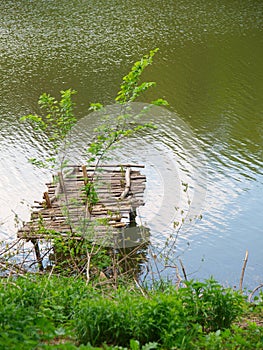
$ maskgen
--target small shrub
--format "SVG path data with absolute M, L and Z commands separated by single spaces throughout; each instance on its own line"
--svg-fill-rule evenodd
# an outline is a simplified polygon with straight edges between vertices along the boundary
M 152 342 L 162 344 L 166 349 L 175 346 L 187 345 L 197 328 L 191 326 L 185 314 L 184 307 L 175 290 L 173 290 L 173 293 L 164 295 L 160 292 L 156 292 L 149 299 L 141 296 L 127 294 L 127 292 L 119 291 L 117 295 L 114 299 L 105 299 L 99 298 L 95 300 L 83 301 L 80 305 L 80 310 L 76 313 L 75 324 L 79 342 L 85 344 L 90 343 L 94 346 L 98 346 L 105 342 L 112 344 L 117 344 L 123 346 L 129 346 L 131 339 L 136 339 L 142 345 Z
M 64 278 L 53 276 L 49 279 L 48 276 L 26 276 L 22 278 L 12 279 L 8 281 L 2 280 L 0 284 L 0 330 L 0 349 L 33 349 L 43 340 L 47 340 L 55 337 L 59 328 L 64 327 L 70 331 L 69 322 L 73 316 L 76 305 L 83 297 L 88 298 L 90 293 L 84 281 L 80 279 Z
M 223 288 L 213 280 L 203 282 L 190 282 L 187 288 L 183 288 L 178 291 L 170 285 L 148 291 L 146 298 L 138 291 L 124 287 L 114 290 L 108 288 L 99 290 L 87 285 L 82 278 L 67 278 L 60 276 L 25 276 L 24 278 L 8 279 L 2 279 L 0 286 L 0 349 L 93 349 L 99 347 L 106 349 L 116 349 L 147 350 L 159 348 L 164 349 L 218 350 L 225 349 L 262 349 L 263 337 L 263 327 L 247 320 L 245 329 L 231 324 L 242 311 L 253 307 L 249 304 L 245 303 L 243 298 L 239 293 Z M 262 303 L 256 306 L 251 315 L 257 315 L 257 320 L 261 320 Z
M 205 283 L 192 281 L 187 283 L 187 288 L 182 289 L 179 291 L 183 301 L 188 311 L 188 315 L 192 317 L 197 322 L 202 326 L 203 330 L 210 331 L 215 331 L 222 329 L 229 328 L 231 325 L 242 313 L 244 302 L 244 298 L 240 293 L 229 288 L 225 289 L 213 279 L 209 279 Z
M 112 344 L 125 345 L 129 344 L 129 342 L 132 336 L 131 329 L 131 321 L 129 313 L 129 307 L 130 305 L 127 299 L 125 304 L 121 304 L 109 299 L 106 299 L 99 297 L 88 301 L 86 300 L 81 303 L 75 318 L 75 322 L 77 334 L 80 343 L 85 344 L 89 343 L 94 346 L 96 345 L 100 345 L 105 342 Z

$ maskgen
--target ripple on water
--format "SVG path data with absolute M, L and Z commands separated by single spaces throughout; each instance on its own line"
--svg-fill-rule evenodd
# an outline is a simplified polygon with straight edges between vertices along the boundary
M 201 265 L 200 275 L 215 273 L 224 282 L 226 273 L 238 274 L 244 251 L 248 246 L 251 252 L 252 273 L 259 278 L 262 265 L 260 261 L 262 241 L 262 85 L 262 51 L 263 1 L 208 1 L 168 0 L 164 2 L 150 0 L 146 2 L 136 0 L 132 2 L 107 0 L 100 2 L 93 0 L 87 2 L 59 0 L 49 1 L 6 0 L 0 2 L 1 23 L 0 28 L 0 73 L 2 78 L 0 95 L 1 197 L 0 222 L 14 221 L 12 209 L 24 218 L 28 216 L 28 209 L 22 210 L 19 205 L 23 198 L 30 202 L 41 195 L 50 174 L 34 170 L 27 160 L 28 156 L 37 156 L 48 153 L 48 146 L 44 140 L 35 135 L 30 128 L 18 124 L 17 119 L 24 114 L 37 111 L 36 100 L 43 91 L 54 93 L 71 86 L 79 91 L 77 98 L 79 116 L 86 116 L 89 102 L 101 101 L 107 103 L 114 98 L 122 77 L 128 70 L 132 62 L 149 50 L 158 46 L 161 50 L 145 79 L 158 81 L 158 94 L 168 99 L 178 118 L 189 122 L 193 131 L 190 138 L 177 117 L 154 117 L 160 129 L 153 135 L 139 139 L 131 139 L 116 154 L 116 158 L 126 160 L 127 152 L 132 148 L 131 161 L 145 162 L 148 181 L 146 195 L 146 205 L 141 210 L 142 219 L 151 226 L 155 242 L 160 243 L 169 235 L 172 221 L 181 219 L 181 215 L 173 209 L 177 205 L 185 208 L 188 204 L 180 181 L 189 182 L 189 192 L 192 202 L 192 214 L 196 213 L 195 208 L 203 208 L 203 219 L 180 231 L 178 249 L 189 251 L 184 256 L 189 271 L 194 271 Z M 205 155 L 207 172 L 203 172 L 194 156 L 195 152 Z M 15 231 L 12 224 L 0 228 L 8 236 L 13 235 Z M 95 121 L 91 121 L 84 143 L 89 139 Z M 249 276 L 252 285 L 256 280 Z M 207 195 L 203 201 L 204 187 Z M 200 263 L 204 256 L 206 263 Z

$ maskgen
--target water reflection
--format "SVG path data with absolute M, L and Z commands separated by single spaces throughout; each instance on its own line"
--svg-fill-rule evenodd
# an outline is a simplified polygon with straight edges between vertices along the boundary
M 234 281 L 239 272 L 244 250 L 250 248 L 251 263 L 247 279 L 248 284 L 260 283 L 262 234 L 262 152 L 263 68 L 262 64 L 263 44 L 263 1 L 250 0 L 241 3 L 237 0 L 229 1 L 198 2 L 177 0 L 133 2 L 107 0 L 100 3 L 96 1 L 45 1 L 7 0 L 0 2 L 0 69 L 1 79 L 0 102 L 0 143 L 1 151 L 0 184 L 1 198 L 0 207 L 1 237 L 14 236 L 14 211 L 25 220 L 28 216 L 28 208 L 20 203 L 23 199 L 30 204 L 41 196 L 49 176 L 49 172 L 36 170 L 26 162 L 27 158 L 48 152 L 45 136 L 38 138 L 29 127 L 18 124 L 18 119 L 21 115 L 37 111 L 36 101 L 43 90 L 57 95 L 61 89 L 71 87 L 79 91 L 76 98 L 78 117 L 87 116 L 89 102 L 112 103 L 122 77 L 129 69 L 132 62 L 149 50 L 157 46 L 161 49 L 154 64 L 145 75 L 145 79 L 157 81 L 157 93 L 170 101 L 172 111 L 192 129 L 197 143 L 208 159 L 206 180 L 207 194 L 201 222 L 197 221 L 192 229 L 179 237 L 178 249 L 182 252 L 188 249 L 184 256 L 191 272 L 201 264 L 200 276 L 212 274 L 224 281 L 227 277 L 219 271 L 225 271 L 230 281 Z M 146 222 L 151 222 L 152 213 L 158 212 L 165 192 L 169 200 L 152 228 L 157 243 L 162 239 L 162 222 L 172 222 L 176 217 L 174 207 L 185 203 L 183 188 L 177 191 L 179 181 L 186 181 L 197 186 L 200 180 L 191 177 L 193 166 L 191 157 L 185 151 L 185 137 L 178 129 L 175 119 L 159 117 L 158 121 L 159 129 L 158 133 L 142 140 L 131 140 L 128 147 L 138 151 L 130 155 L 131 159 L 145 162 L 149 188 L 147 195 L 149 206 L 145 206 L 142 216 Z M 145 102 L 156 97 L 154 91 L 145 96 Z M 164 172 L 160 174 L 157 170 L 160 164 Z M 125 158 L 125 153 L 119 153 L 118 158 Z M 200 182 L 205 179 L 201 173 Z

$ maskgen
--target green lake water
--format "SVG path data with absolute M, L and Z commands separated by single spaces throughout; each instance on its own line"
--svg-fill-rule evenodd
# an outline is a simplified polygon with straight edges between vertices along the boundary
M 7 239 L 15 238 L 14 213 L 26 221 L 29 215 L 28 205 L 40 199 L 51 174 L 47 171 L 35 169 L 27 162 L 27 158 L 47 154 L 49 145 L 38 137 L 29 126 L 19 124 L 19 117 L 30 112 L 37 112 L 37 99 L 42 92 L 48 92 L 57 96 L 59 91 L 70 87 L 78 90 L 76 112 L 82 126 L 76 137 L 84 149 L 96 121 L 88 116 L 89 103 L 98 101 L 108 105 L 113 103 L 122 78 L 129 70 L 132 64 L 151 49 L 160 48 L 153 65 L 144 73 L 145 80 L 157 81 L 157 87 L 141 98 L 141 102 L 150 102 L 153 98 L 162 97 L 170 102 L 170 114 L 153 116 L 159 130 L 145 139 L 130 139 L 117 153 L 117 159 L 137 161 L 146 165 L 147 185 L 145 208 L 141 210 L 143 223 L 150 228 L 152 243 L 157 246 L 164 242 L 176 217 L 174 207 L 184 203 L 181 181 L 189 183 L 190 195 L 198 209 L 193 210 L 203 218 L 180 230 L 175 254 L 180 254 L 187 271 L 192 277 L 205 278 L 211 275 L 225 284 L 238 285 L 245 251 L 250 251 L 244 284 L 251 287 L 263 282 L 263 185 L 263 150 L 263 2 L 254 0 L 241 1 L 233 0 L 212 1 L 164 0 L 127 1 L 49 0 L 6 0 L 0 2 L 0 189 L 0 238 Z

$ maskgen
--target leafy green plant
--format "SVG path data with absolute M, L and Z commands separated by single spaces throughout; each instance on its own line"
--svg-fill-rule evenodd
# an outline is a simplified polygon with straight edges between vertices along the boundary
M 69 209 L 73 199 L 69 199 L 65 190 L 63 194 L 65 197 L 65 204 L 63 208 L 63 213 L 70 228 L 70 235 L 86 232 L 93 225 L 88 222 L 94 206 L 99 200 L 97 192 L 96 176 L 100 163 L 115 146 L 124 138 L 129 137 L 146 129 L 152 129 L 156 127 L 149 122 L 143 123 L 140 122 L 140 117 L 148 111 L 144 108 L 135 115 L 132 111 L 131 104 L 151 87 L 155 86 L 155 82 L 141 82 L 141 75 L 148 66 L 152 64 L 154 56 L 159 49 L 156 49 L 151 51 L 132 66 L 131 70 L 123 79 L 120 89 L 115 100 L 116 104 L 120 107 L 117 116 L 104 115 L 104 106 L 100 103 L 92 103 L 90 109 L 100 111 L 104 121 L 94 131 L 94 137 L 87 150 L 87 164 L 95 163 L 94 171 L 92 176 L 88 178 L 84 178 L 84 184 L 82 191 L 84 195 L 83 201 L 85 205 L 85 217 L 77 224 L 72 222 Z M 67 148 L 70 144 L 68 136 L 70 131 L 77 121 L 74 115 L 74 104 L 72 101 L 72 97 L 77 91 L 69 89 L 61 92 L 61 97 L 60 102 L 50 95 L 44 92 L 40 97 L 38 103 L 44 114 L 38 115 L 31 114 L 21 118 L 21 121 L 29 121 L 34 127 L 36 131 L 42 130 L 47 136 L 50 146 L 50 156 L 45 159 L 31 159 L 31 162 L 35 165 L 54 168 L 59 160 L 59 166 L 60 174 L 58 178 L 62 189 L 64 188 L 64 174 L 63 169 L 67 162 L 66 155 Z M 74 272 L 80 263 L 85 266 L 85 259 L 82 255 L 76 256 L 73 248 L 68 248 L 69 240 L 65 243 L 56 239 L 56 253 L 60 255 L 60 262 L 57 266 L 63 267 L 62 257 L 65 257 L 64 268 L 68 270 L 72 267 Z M 40 218 L 38 234 L 48 234 L 49 232 L 45 228 Z M 161 99 L 152 102 L 152 104 L 163 105 L 167 105 L 166 101 Z M 56 232 L 51 232 L 54 236 Z
M 19 119 L 22 121 L 30 121 L 36 131 L 40 130 L 45 132 L 48 137 L 48 141 L 50 142 L 49 157 L 43 160 L 39 160 L 31 157 L 30 161 L 37 166 L 54 168 L 56 164 L 58 155 L 60 154 L 63 149 L 62 145 L 65 143 L 69 132 L 76 123 L 77 120 L 73 113 L 74 105 L 72 101 L 72 96 L 77 92 L 75 90 L 69 89 L 60 92 L 61 96 L 60 102 L 49 94 L 43 93 L 40 97 L 38 102 L 40 109 L 44 111 L 44 115 L 30 114 Z M 60 161 L 60 169 L 65 165 L 65 152 Z M 66 145 L 64 144 L 64 151 Z
M 119 115 L 114 120 L 105 114 L 104 119 L 104 123 L 94 130 L 95 134 L 93 141 L 89 146 L 87 150 L 89 157 L 87 162 L 95 162 L 97 167 L 107 152 L 108 152 L 118 143 L 124 138 L 132 135 L 145 129 L 153 129 L 156 127 L 151 123 L 137 123 L 140 117 L 147 112 L 147 109 L 143 109 L 136 115 L 132 115 L 130 106 L 141 94 L 145 92 L 150 88 L 157 84 L 154 82 L 140 82 L 141 76 L 145 69 L 152 64 L 154 55 L 159 51 L 158 47 L 154 50 L 151 50 L 148 54 L 142 57 L 139 61 L 135 62 L 130 71 L 127 75 L 123 77 L 123 81 L 121 85 L 120 90 L 117 94 L 115 101 L 121 106 Z M 90 109 L 94 111 L 102 111 L 102 115 L 104 112 L 104 106 L 100 103 L 92 103 Z M 160 98 L 150 103 L 153 105 L 163 105 L 168 106 L 168 102 Z
M 49 258 L 53 267 L 53 271 L 58 274 L 65 276 L 75 276 L 79 274 L 83 276 L 87 273 L 87 269 L 100 272 L 112 265 L 112 261 L 107 249 L 101 246 L 92 244 L 92 243 L 85 239 L 77 240 L 68 238 L 68 239 L 63 238 L 58 235 L 56 238 L 53 238 L 53 248 L 50 254 Z M 94 273 L 94 279 L 96 276 L 95 271 L 92 276 Z M 87 256 L 89 257 L 87 260 Z
M 88 207 L 89 212 L 91 213 L 92 211 L 92 207 L 96 204 L 98 203 L 99 199 L 97 192 L 95 188 L 94 182 L 88 181 L 83 188 L 83 192 L 84 192 L 86 196 L 85 197 L 85 201 Z
M 129 346 L 131 339 L 134 339 L 133 344 L 135 348 L 139 344 L 143 345 L 152 343 L 157 344 L 166 349 L 175 347 L 187 349 L 191 340 L 197 332 L 199 328 L 190 323 L 181 301 L 174 289 L 172 293 L 164 295 L 160 292 L 153 293 L 148 299 L 142 296 L 130 295 L 123 291 L 119 290 L 117 295 L 114 299 L 90 300 L 88 304 L 84 302 L 80 304 L 80 308 L 76 315 L 76 328 L 79 341 L 85 344 L 89 342 L 94 346 L 107 342 L 124 346 Z
M 140 83 L 141 76 L 146 67 L 152 64 L 154 56 L 159 49 L 154 49 L 148 54 L 144 56 L 137 62 L 135 62 L 131 70 L 127 75 L 123 77 L 123 82 L 115 100 L 121 107 L 120 114 L 112 120 L 109 116 L 104 116 L 104 123 L 94 130 L 95 135 L 87 150 L 87 163 L 91 163 L 95 162 L 96 166 L 92 180 L 87 182 L 83 189 L 86 195 L 89 209 L 91 211 L 93 205 L 97 203 L 98 199 L 94 183 L 95 173 L 100 162 L 105 156 L 120 140 L 144 129 L 155 127 L 150 123 L 135 123 L 135 119 L 139 119 L 140 113 L 135 117 L 130 113 L 130 103 L 135 101 L 139 96 L 150 88 L 156 84 L 153 82 L 146 82 Z M 30 114 L 21 118 L 20 121 L 30 121 L 36 130 L 43 130 L 48 136 L 48 140 L 50 143 L 50 157 L 43 160 L 35 159 L 30 159 L 34 165 L 54 168 L 61 152 L 63 154 L 60 160 L 60 170 L 64 167 L 67 162 L 66 155 L 66 149 L 69 145 L 67 139 L 69 133 L 77 120 L 73 112 L 74 104 L 72 101 L 72 97 L 77 91 L 69 89 L 61 92 L 61 98 L 59 102 L 49 94 L 43 93 L 40 97 L 38 103 L 41 109 L 45 112 L 45 116 Z M 93 110 L 102 110 L 104 106 L 100 103 L 92 103 L 90 109 Z M 161 99 L 152 102 L 152 104 L 167 105 L 166 101 Z M 140 112 L 145 114 L 145 111 Z
M 129 295 L 120 290 L 114 299 L 100 300 L 90 300 L 89 304 L 81 303 L 75 319 L 78 338 L 82 344 L 90 342 L 94 347 L 107 341 L 114 344 L 129 346 L 130 339 L 135 339 L 142 345 L 151 342 L 158 343 L 161 348 L 170 349 L 170 348 L 183 349 L 195 348 L 194 344 L 197 338 L 210 344 L 217 341 L 216 334 L 224 334 L 224 330 L 230 327 L 239 315 L 243 312 L 244 300 L 239 293 L 223 288 L 213 280 L 209 280 L 203 283 L 197 281 L 188 283 L 188 287 L 176 291 L 172 285 L 164 289 L 153 290 L 148 297 Z M 220 335 L 219 344 L 224 344 Z M 206 338 L 206 334 L 211 334 L 210 338 Z M 219 330 L 223 333 L 214 333 Z
M 0 349 L 96 349 L 100 348 L 116 350 L 139 349 L 191 349 L 195 350 L 206 349 L 210 350 L 241 349 L 262 349 L 263 327 L 248 320 L 244 326 L 234 324 L 234 317 L 228 328 L 212 330 L 209 324 L 204 324 L 206 317 L 210 318 L 209 311 L 213 314 L 219 299 L 225 300 L 230 310 L 233 305 L 235 314 L 235 304 L 239 304 L 241 309 L 237 312 L 246 312 L 251 305 L 239 299 L 239 295 L 232 291 L 232 297 L 236 296 L 238 300 L 227 301 L 229 296 L 225 299 L 225 295 L 230 293 L 229 289 L 218 288 L 215 281 L 199 282 L 190 282 L 188 287 L 176 291 L 175 287 L 169 285 L 165 288 L 145 291 L 147 296 L 142 294 L 139 290 L 127 286 L 121 287 L 116 290 L 108 287 L 98 289 L 86 284 L 85 280 L 80 277 L 67 277 L 52 275 L 28 275 L 23 277 L 2 279 L 0 285 Z M 204 300 L 199 293 L 199 301 L 193 296 L 196 292 L 204 293 Z
M 210 331 L 215 331 L 222 329 L 229 328 L 232 323 L 242 314 L 242 310 L 244 303 L 244 297 L 239 293 L 229 288 L 225 289 L 218 283 L 213 278 L 204 282 L 195 281 L 185 282 L 187 287 L 179 290 L 182 295 L 182 298 L 189 311 L 191 316 L 202 326 L 203 330 Z

